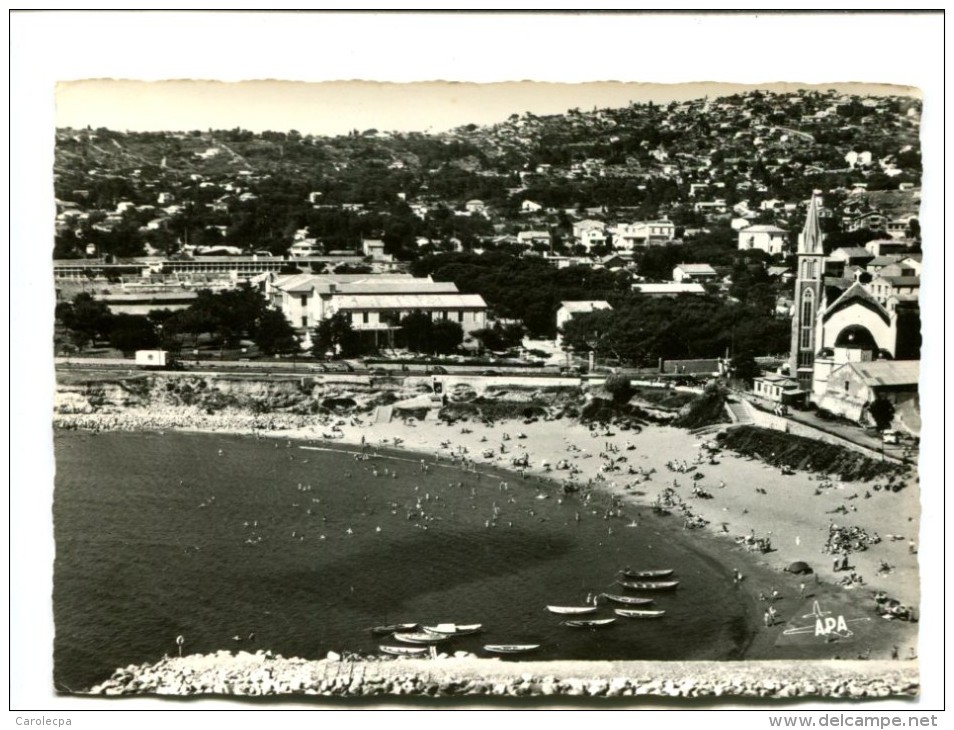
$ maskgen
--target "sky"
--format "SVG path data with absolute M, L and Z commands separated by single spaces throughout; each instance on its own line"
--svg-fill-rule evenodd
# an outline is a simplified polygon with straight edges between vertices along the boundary
M 304 134 L 339 136 L 355 129 L 362 130 L 439 132 L 470 123 L 485 125 L 501 122 L 514 113 L 530 112 L 540 115 L 562 113 L 571 108 L 622 107 L 635 101 L 665 104 L 671 101 L 723 96 L 754 87 L 735 84 L 662 84 L 613 82 L 566 84 L 539 82 L 479 83 L 387 83 L 364 81 L 311 83 L 300 81 L 147 81 L 101 79 L 59 83 L 56 94 L 56 123 L 58 127 L 103 127 L 124 131 L 172 131 L 244 128 L 255 132 L 296 130 Z M 906 95 L 917 92 L 912 87 L 835 83 L 817 87 L 857 93 Z M 758 88 L 793 89 L 797 84 L 761 84 Z

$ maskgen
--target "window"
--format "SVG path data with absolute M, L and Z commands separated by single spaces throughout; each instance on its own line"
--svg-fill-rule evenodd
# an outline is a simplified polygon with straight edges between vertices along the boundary
M 362 320 L 364 324 L 368 324 L 369 322 L 369 313 L 367 312 L 363 312 L 362 315 Z
M 462 311 L 458 311 L 457 316 L 457 321 L 461 323 L 464 322 L 464 312 Z
M 302 307 L 303 307 L 307 306 L 308 296 L 307 294 L 304 294 L 300 295 L 300 302 Z
M 441 317 L 443 320 L 447 320 L 449 315 L 448 311 L 442 311 L 441 316 Z
M 301 327 L 307 327 L 307 316 L 302 316 L 301 319 Z

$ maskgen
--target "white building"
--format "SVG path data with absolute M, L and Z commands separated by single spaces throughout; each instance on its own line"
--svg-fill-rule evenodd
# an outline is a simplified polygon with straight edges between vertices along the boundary
M 613 238 L 613 246 L 618 249 L 630 251 L 637 247 L 664 244 L 672 241 L 675 237 L 675 226 L 673 222 L 665 219 L 650 221 L 643 221 L 617 225 Z
M 738 250 L 746 251 L 747 250 L 758 249 L 772 255 L 783 253 L 786 246 L 787 231 L 772 225 L 752 225 L 738 232 Z
M 713 281 L 718 278 L 718 274 L 709 264 L 680 264 L 673 269 L 673 281 L 677 283 L 690 282 L 704 282 Z
M 632 289 L 647 296 L 675 296 L 683 294 L 705 295 L 705 289 L 701 283 L 682 283 L 668 282 L 666 283 L 637 283 L 632 285 Z
M 273 307 L 280 310 L 295 328 L 309 329 L 339 312 L 348 315 L 355 330 L 387 331 L 396 329 L 401 318 L 410 313 L 418 311 L 429 313 L 434 318 L 458 322 L 466 333 L 486 326 L 486 304 L 479 294 L 460 294 L 454 282 L 435 282 L 429 277 L 418 278 L 405 274 L 388 274 L 322 275 L 300 274 L 287 276 L 271 275 L 266 282 L 266 296 Z
M 519 245 L 530 246 L 537 244 L 549 247 L 551 244 L 551 236 L 549 231 L 540 231 L 530 230 L 528 231 L 522 231 L 517 234 L 517 241 Z

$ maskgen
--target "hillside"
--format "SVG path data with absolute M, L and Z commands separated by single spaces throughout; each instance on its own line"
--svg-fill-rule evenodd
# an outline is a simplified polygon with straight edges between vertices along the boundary
M 650 103 L 545 116 L 518 113 L 490 127 L 470 125 L 440 134 L 357 131 L 331 139 L 287 131 L 255 133 L 240 129 L 127 133 L 106 129 L 57 131 L 54 176 L 59 211 L 57 256 L 77 256 L 91 242 L 101 251 L 133 256 L 147 247 L 169 253 L 188 243 L 284 253 L 299 230 L 329 249 L 354 249 L 364 237 L 383 238 L 389 252 L 406 259 L 415 257 L 423 245 L 432 251 L 468 249 L 534 226 L 554 230 L 561 240 L 569 236 L 571 219 L 591 216 L 668 217 L 683 229 L 715 223 L 707 204 L 722 212 L 742 202 L 758 213 L 764 200 L 803 201 L 816 188 L 842 195 L 862 181 L 873 200 L 884 192 L 920 185 L 919 100 L 905 97 L 852 97 L 829 92 L 801 91 L 782 94 L 757 92 L 659 106 Z M 787 212 L 768 212 L 758 222 L 790 224 Z

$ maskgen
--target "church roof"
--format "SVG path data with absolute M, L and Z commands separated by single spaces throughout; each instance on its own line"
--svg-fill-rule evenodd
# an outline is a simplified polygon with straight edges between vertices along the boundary
M 801 245 L 798 251 L 806 253 L 814 253 L 822 251 L 822 240 L 823 236 L 819 220 L 818 196 L 813 195 L 810 202 L 802 235 Z
M 860 283 L 855 282 L 827 308 L 823 316 L 823 321 L 830 319 L 835 313 L 855 304 L 864 306 L 879 315 L 886 324 L 890 323 L 890 315 Z

